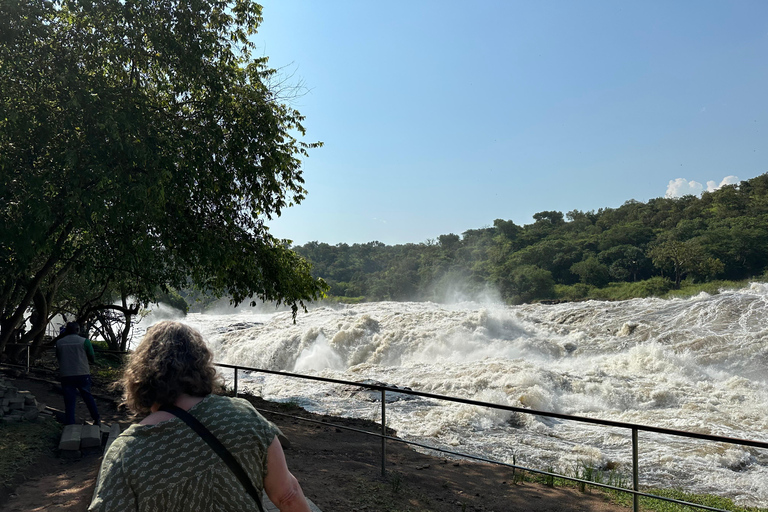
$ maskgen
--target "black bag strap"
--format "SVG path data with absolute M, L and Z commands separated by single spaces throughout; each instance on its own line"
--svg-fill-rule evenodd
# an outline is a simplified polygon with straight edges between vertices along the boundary
M 198 420 L 190 413 L 174 405 L 163 405 L 159 410 L 167 412 L 176 416 L 182 420 L 198 434 L 224 461 L 239 480 L 245 489 L 253 498 L 256 502 L 260 511 L 264 512 L 259 494 L 245 471 L 236 459 L 218 439 Z

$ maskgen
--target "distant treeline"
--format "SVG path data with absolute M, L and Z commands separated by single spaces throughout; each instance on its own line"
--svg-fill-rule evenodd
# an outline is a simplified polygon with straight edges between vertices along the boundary
M 698 197 L 690 195 L 679 198 L 656 198 L 644 203 L 631 200 L 616 208 L 602 208 L 597 211 L 543 211 L 535 214 L 533 223 L 521 226 L 511 221 L 496 219 L 491 227 L 469 230 L 460 235 L 444 234 L 423 243 L 388 246 L 379 242 L 352 245 L 312 242 L 292 248 L 313 263 L 313 276 L 323 278 L 330 286 L 329 297 L 347 301 L 409 300 L 442 300 L 461 297 L 473 298 L 492 289 L 509 303 L 557 299 L 573 300 L 601 295 L 595 291 L 619 287 L 630 290 L 632 296 L 660 295 L 683 284 L 725 280 L 737 281 L 764 275 L 768 269 L 768 173 L 735 185 L 728 185 Z

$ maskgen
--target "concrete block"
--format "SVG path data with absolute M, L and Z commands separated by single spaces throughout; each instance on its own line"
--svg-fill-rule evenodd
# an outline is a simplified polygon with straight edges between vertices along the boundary
M 59 445 L 59 449 L 63 451 L 79 451 L 82 431 L 82 425 L 66 425 L 63 430 Z
M 118 423 L 114 423 L 110 429 L 109 436 L 107 440 L 105 448 L 105 453 L 114 441 L 119 435 L 121 431 L 120 425 Z
M 23 390 L 18 392 L 18 397 L 20 398 L 24 398 L 25 402 L 25 405 L 35 404 L 35 398 L 30 391 Z
M 39 415 L 39 411 L 36 407 L 32 406 L 31 408 L 29 407 L 25 410 L 23 415 L 24 419 L 28 421 L 32 421 L 36 420 Z
M 101 434 L 100 427 L 96 425 L 82 425 L 81 436 L 80 448 L 86 448 L 101 447 Z
M 25 399 L 20 397 L 16 397 L 18 398 L 13 398 L 9 399 L 8 407 L 12 410 L 19 410 L 24 408 L 25 403 Z

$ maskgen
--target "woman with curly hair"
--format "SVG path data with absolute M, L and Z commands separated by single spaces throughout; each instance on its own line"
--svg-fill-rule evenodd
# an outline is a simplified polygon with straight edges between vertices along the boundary
M 132 355 L 122 378 L 125 403 L 135 414 L 148 414 L 139 424 L 132 425 L 114 441 L 105 455 L 90 510 L 99 512 L 118 511 L 233 511 L 256 510 L 255 496 L 265 490 L 270 500 L 283 512 L 309 512 L 309 507 L 297 480 L 288 470 L 276 427 L 260 415 L 246 400 L 213 394 L 222 384 L 212 363 L 213 356 L 198 331 L 180 322 L 164 321 L 152 326 Z M 183 419 L 187 412 L 205 427 L 236 460 L 234 466 Z M 235 471 L 239 465 L 242 476 L 236 477 Z

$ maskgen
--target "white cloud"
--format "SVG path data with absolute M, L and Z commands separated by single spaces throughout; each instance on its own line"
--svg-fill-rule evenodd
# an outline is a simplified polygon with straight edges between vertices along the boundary
M 721 188 L 726 185 L 736 184 L 740 182 L 739 178 L 737 176 L 729 175 L 722 179 L 719 185 L 714 181 L 707 181 L 707 191 L 712 192 Z
M 674 180 L 670 180 L 665 195 L 666 198 L 672 198 L 681 197 L 685 195 L 700 195 L 704 188 L 702 184 L 693 180 L 688 181 L 684 178 L 678 178 Z
M 700 195 L 704 190 L 704 185 L 693 180 L 689 181 L 684 178 L 678 178 L 674 180 L 670 180 L 665 195 L 666 198 L 674 198 L 681 197 L 685 195 Z M 719 184 L 715 181 L 707 181 L 706 191 L 711 192 L 717 190 L 725 185 L 740 183 L 738 176 L 729 175 L 722 179 Z

